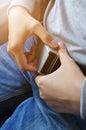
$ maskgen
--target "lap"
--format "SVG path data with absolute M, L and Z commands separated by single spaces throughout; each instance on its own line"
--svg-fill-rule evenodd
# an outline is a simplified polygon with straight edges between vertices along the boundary
M 0 46 L 0 126 L 5 120 L 5 119 L 9 117 L 17 106 L 24 100 L 27 98 L 32 96 L 32 91 L 31 86 L 25 77 L 23 73 L 18 66 L 14 60 L 7 52 L 7 43 L 3 44 L 5 45 Z M 29 39 L 26 43 L 25 49 L 28 50 L 30 48 L 32 41 L 30 40 Z
M 6 49 L 7 49 L 7 44 L 4 44 L 4 45 L 0 47 L 0 102 L 4 101 L 5 100 L 14 96 L 16 96 L 24 93 L 28 87 L 29 85 L 27 81 L 23 75 L 21 71 L 15 62 L 12 58 L 12 57 L 9 56 Z
M 1 46 L 0 47 L 0 102 L 1 102 L 14 96 L 17 96 L 22 94 L 26 92 L 27 91 L 28 91 L 30 84 L 29 86 L 29 81 L 27 81 L 27 80 L 23 73 L 18 66 L 14 60 L 7 52 L 7 43 Z M 33 36 L 32 38 L 28 39 L 25 44 L 25 50 L 28 51 L 29 51 L 32 45 L 33 44 L 35 39 L 34 38 Z
M 46 106 L 41 106 L 41 102 L 40 104 L 40 108 L 38 105 L 34 97 L 33 97 L 29 99 L 28 99 L 21 104 L 19 106 L 11 117 L 5 122 L 1 128 L 1 130 L 7 130 L 5 129 L 14 130 L 16 129 L 21 130 L 85 130 L 86 128 L 86 122 L 84 121 L 78 116 L 67 114 L 58 114 L 47 108 L 46 110 L 45 107 Z
M 29 79 L 33 89 L 33 94 L 34 94 L 33 98 L 29 99 L 28 99 L 20 105 L 19 106 L 14 113 L 5 123 L 1 128 L 1 130 L 5 130 L 7 129 L 12 130 L 10 129 L 16 130 L 14 129 L 23 130 L 43 130 L 47 129 L 52 130 L 82 130 L 80 129 L 84 130 L 86 128 L 85 124 L 86 124 L 80 117 L 73 115 L 61 114 L 57 114 L 47 107 L 43 100 L 40 99 L 39 94 L 37 88 L 37 87 L 34 83 L 32 78 L 32 81 L 30 76 L 24 75 L 19 68 L 12 58 L 8 55 L 6 50 L 7 46 L 5 43 L 4 45 L 0 47 L 0 96 L 1 104 L 3 101 L 7 101 L 12 95 L 13 98 L 15 94 L 20 95 L 22 94 L 18 94 L 24 92 L 25 91 L 29 83 Z

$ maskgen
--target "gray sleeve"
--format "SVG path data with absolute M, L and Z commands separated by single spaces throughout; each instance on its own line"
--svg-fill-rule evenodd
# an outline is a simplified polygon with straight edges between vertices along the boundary
M 86 77 L 83 82 L 82 91 L 81 95 L 80 108 L 80 112 L 81 118 L 86 119 Z
M 34 5 L 39 1 L 37 0 L 12 0 L 10 5 L 8 9 L 8 13 L 10 9 L 15 6 L 21 6 L 28 10 L 29 14 L 30 12 L 31 14 L 34 7 Z

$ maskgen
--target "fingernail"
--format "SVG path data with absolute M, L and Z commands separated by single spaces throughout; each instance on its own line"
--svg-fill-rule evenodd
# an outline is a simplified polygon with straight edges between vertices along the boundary
M 60 48 L 64 49 L 65 48 L 65 44 L 62 42 L 57 43 L 59 44 Z

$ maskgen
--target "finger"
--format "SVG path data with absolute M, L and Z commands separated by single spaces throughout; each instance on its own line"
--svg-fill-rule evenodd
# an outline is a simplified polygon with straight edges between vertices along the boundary
M 28 64 L 29 70 L 30 71 L 34 71 L 32 72 L 37 71 L 37 63 L 35 59 L 34 61 Z
M 34 29 L 34 33 L 47 45 L 53 49 L 56 49 L 57 50 L 59 46 L 58 47 L 57 41 L 56 43 L 50 35 L 41 24 L 42 23 L 38 23 Z
M 27 59 L 27 63 L 29 63 L 35 60 L 36 58 L 37 57 L 30 52 L 26 52 L 24 53 Z
M 71 59 L 71 58 L 68 53 L 67 49 L 64 43 L 59 43 L 59 46 L 60 48 L 58 52 L 61 63 L 66 62 Z
M 33 71 L 37 71 L 36 63 L 31 61 L 28 62 L 24 54 L 21 54 L 21 58 L 18 54 L 16 57 L 16 60 L 19 66 L 23 71 L 28 71 L 26 70 Z M 21 61 L 21 59 L 22 59 L 22 60 Z
M 16 51 L 15 48 L 12 52 L 12 49 L 10 55 L 13 55 L 14 58 L 21 69 L 21 70 L 26 71 L 26 70 L 35 71 L 37 70 L 37 68 L 31 64 L 29 64 L 26 56 L 24 52 L 23 46 L 19 47 L 21 48 L 16 48 Z M 15 51 L 14 52 L 14 50 L 15 50 Z
M 37 47 L 37 45 L 33 45 L 31 48 L 31 50 L 30 50 L 32 55 L 35 57 L 37 52 L 36 53 Z
M 40 79 L 43 77 L 40 75 L 36 77 L 35 80 L 35 81 L 39 88 L 40 84 Z
M 25 64 L 21 63 L 22 69 L 22 70 L 27 71 L 25 70 L 33 71 L 37 71 L 37 63 L 36 59 L 33 59 L 33 57 L 29 59 L 31 60 L 29 62 L 26 58 L 26 64 L 24 63 Z M 19 59 L 18 58 L 18 60 L 19 60 Z
M 33 45 L 30 50 L 30 52 L 25 52 L 25 54 L 27 58 L 27 62 L 29 63 L 34 61 L 35 59 L 36 61 L 36 55 L 37 51 L 36 53 L 37 45 Z
M 29 66 L 31 66 L 35 68 L 35 71 L 37 71 L 37 59 L 35 58 L 33 59 L 29 62 L 28 61 Z

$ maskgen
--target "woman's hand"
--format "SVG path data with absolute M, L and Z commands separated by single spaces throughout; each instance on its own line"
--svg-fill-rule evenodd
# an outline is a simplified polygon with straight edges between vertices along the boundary
M 54 42 L 49 34 L 44 28 L 41 24 L 40 22 L 35 19 L 22 7 L 12 7 L 14 8 L 10 9 L 9 14 L 9 34 L 8 49 L 7 47 L 8 52 L 16 61 L 19 66 L 22 70 L 28 70 L 35 71 L 36 69 L 36 68 L 32 66 L 31 68 L 30 62 L 28 62 L 29 57 L 31 56 L 33 61 L 34 58 L 35 56 L 34 54 L 36 53 L 31 53 L 31 55 L 27 55 L 26 57 L 26 54 L 24 52 L 24 44 L 27 39 L 32 35 L 37 35 L 43 42 L 49 46 L 54 49 L 58 48 L 58 47 L 57 43 Z M 34 50 L 33 48 L 32 50 Z
M 40 96 L 41 98 L 45 100 L 45 101 L 48 105 L 49 106 L 57 112 L 68 113 L 72 113 L 79 114 L 80 110 L 80 100 L 82 85 L 82 83 L 85 77 L 82 73 L 79 68 L 70 56 L 69 56 L 67 51 L 63 43 L 62 45 L 61 43 L 59 51 L 59 55 L 61 63 L 61 65 L 59 69 L 52 73 L 48 75 L 44 76 L 38 76 L 35 80 L 39 88 Z

